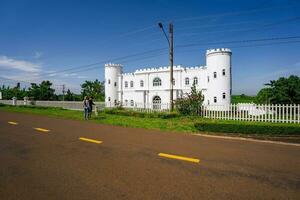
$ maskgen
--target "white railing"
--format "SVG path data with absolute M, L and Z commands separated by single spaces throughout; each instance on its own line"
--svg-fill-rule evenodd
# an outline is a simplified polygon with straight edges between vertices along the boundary
M 116 105 L 112 102 L 113 103 L 106 103 L 106 108 L 114 108 L 120 106 L 127 109 L 130 109 L 141 112 L 168 112 L 170 108 L 169 103 L 135 103 L 131 104 L 130 102 Z
M 282 123 L 300 123 L 300 104 L 289 104 L 285 105 L 273 104 L 254 104 L 240 103 L 242 104 L 218 105 L 205 105 L 201 106 L 200 112 L 200 116 L 207 118 L 216 119 L 230 120 L 251 121 L 267 122 Z M 151 103 L 147 104 L 141 103 L 136 103 L 132 104 L 128 103 L 125 103 L 121 106 L 127 109 L 130 109 L 141 112 L 169 112 L 170 107 L 168 103 Z M 83 103 L 80 101 L 34 101 L 32 104 L 38 106 L 57 107 L 61 107 L 66 109 L 75 110 L 83 110 Z M 96 112 L 105 108 L 115 108 L 119 106 L 113 103 L 95 102 L 95 112 Z M 16 101 L 16 105 L 32 105 L 31 102 L 25 102 L 21 100 Z M 0 103 L 13 105 L 13 100 L 0 100 Z
M 300 123 L 300 105 L 298 104 L 281 105 L 277 104 L 233 104 L 229 105 L 217 105 L 201 106 L 201 116 L 208 118 L 215 119 L 234 120 L 249 121 L 253 121 L 281 123 Z
M 60 107 L 65 109 L 76 110 L 83 110 L 83 102 L 81 101 L 29 101 L 17 100 L 16 103 L 16 105 L 29 105 L 47 107 Z M 104 109 L 105 107 L 105 103 L 103 102 L 94 102 L 97 109 L 98 110 Z M 13 100 L 0 100 L 0 103 L 11 105 L 13 105 Z

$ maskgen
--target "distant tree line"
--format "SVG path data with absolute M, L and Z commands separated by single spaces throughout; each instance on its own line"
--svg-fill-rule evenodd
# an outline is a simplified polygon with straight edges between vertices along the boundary
M 267 104 L 271 103 L 272 104 L 300 104 L 300 79 L 297 75 L 292 75 L 287 78 L 283 77 L 281 77 L 277 80 L 271 80 L 269 83 L 265 84 L 266 87 L 260 90 L 257 95 L 256 98 L 256 102 L 258 103 Z
M 31 83 L 31 86 L 28 88 L 21 88 L 19 82 L 15 87 L 11 87 L 3 85 L 0 88 L 1 93 L 2 91 L 2 99 L 12 99 L 14 96 L 21 100 L 25 97 L 29 97 L 30 99 L 37 100 L 55 100 L 76 101 L 80 101 L 86 96 L 93 97 L 95 101 L 104 101 L 104 83 L 96 79 L 95 81 L 85 81 L 81 86 L 81 94 L 76 94 L 70 91 L 70 89 L 67 90 L 64 96 L 61 94 L 56 94 L 55 89 L 51 86 L 53 85 L 50 81 L 46 80 L 38 84 L 36 83 Z

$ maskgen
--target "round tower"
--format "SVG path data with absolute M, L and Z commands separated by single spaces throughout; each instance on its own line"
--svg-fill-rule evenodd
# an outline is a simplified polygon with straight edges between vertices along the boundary
M 220 48 L 218 49 L 211 49 L 207 50 L 206 54 L 207 76 L 207 96 L 205 99 L 205 104 L 214 105 L 229 105 L 231 102 L 231 57 L 232 53 L 230 49 L 226 48 Z
M 118 102 L 119 101 L 118 96 L 119 84 L 121 84 L 121 82 L 120 77 L 122 73 L 122 65 L 118 64 L 108 63 L 106 64 L 105 65 L 105 101 L 106 105 L 110 106 L 114 106 L 116 102 Z

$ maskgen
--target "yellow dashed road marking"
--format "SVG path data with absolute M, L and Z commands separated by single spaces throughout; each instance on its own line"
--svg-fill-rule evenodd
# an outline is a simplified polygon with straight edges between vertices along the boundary
M 8 124 L 14 125 L 18 125 L 18 123 L 17 122 L 9 121 Z
M 102 141 L 90 139 L 88 138 L 80 137 L 79 140 L 80 140 L 88 142 L 97 143 L 98 144 L 102 143 Z
M 49 132 L 50 130 L 42 128 L 34 128 L 35 130 L 43 132 Z
M 163 157 L 174 159 L 186 161 L 190 162 L 199 163 L 200 161 L 199 159 L 186 157 L 174 155 L 171 154 L 159 153 L 158 156 Z

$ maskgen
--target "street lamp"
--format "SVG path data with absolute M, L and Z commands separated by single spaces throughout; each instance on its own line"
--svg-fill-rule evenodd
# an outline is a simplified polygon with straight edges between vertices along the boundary
M 170 99 L 171 111 L 175 110 L 174 109 L 173 94 L 173 25 L 171 22 L 169 25 L 169 38 L 167 35 L 165 31 L 162 23 L 158 23 L 159 28 L 162 30 L 168 42 L 169 47 L 169 51 L 170 67 Z

